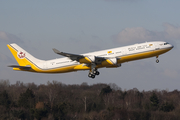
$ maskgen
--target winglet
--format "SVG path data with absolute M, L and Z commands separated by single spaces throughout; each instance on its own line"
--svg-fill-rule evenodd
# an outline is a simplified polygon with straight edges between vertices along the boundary
M 53 49 L 53 50 L 56 54 L 60 53 L 60 51 L 54 48 Z
M 72 54 L 61 52 L 58 50 L 54 48 L 53 47 L 53 51 L 57 54 L 67 57 L 71 57 L 71 55 L 74 55 Z

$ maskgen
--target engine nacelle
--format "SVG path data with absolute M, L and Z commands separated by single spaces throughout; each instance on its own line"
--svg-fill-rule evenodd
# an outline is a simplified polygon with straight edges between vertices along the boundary
M 95 62 L 95 56 L 87 56 L 85 57 L 80 59 L 79 62 L 82 63 L 91 63 Z
M 118 61 L 117 58 L 108 58 L 110 59 L 106 59 L 106 60 L 102 62 L 102 65 L 106 67 L 113 66 L 117 66 L 118 65 Z
M 118 64 L 117 63 L 117 58 L 111 58 L 106 60 L 109 64 L 114 65 Z

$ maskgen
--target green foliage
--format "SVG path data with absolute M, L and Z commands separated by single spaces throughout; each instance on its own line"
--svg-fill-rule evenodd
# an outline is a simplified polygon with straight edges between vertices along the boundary
M 110 86 L 106 86 L 108 87 L 102 88 L 100 95 L 107 95 L 107 94 L 112 92 L 112 88 L 111 90 Z
M 25 120 L 26 116 L 25 114 L 26 114 L 24 110 L 13 110 L 12 112 L 13 116 L 22 120 Z
M 160 110 L 165 112 L 169 112 L 175 109 L 174 105 L 171 103 L 165 102 L 167 103 L 162 104 L 161 108 L 160 109 Z
M 34 97 L 35 99 L 35 94 L 34 96 L 33 91 L 28 88 L 25 93 L 20 94 L 20 96 L 18 101 L 18 105 L 25 108 L 33 108 L 35 104 Z
M 134 111 L 130 111 L 129 114 L 130 119 L 135 120 L 149 120 L 151 116 L 151 114 L 147 111 L 143 111 L 138 110 Z
M 121 93 L 120 99 L 123 99 L 124 101 L 124 99 L 127 94 L 127 92 L 125 91 L 123 92 L 122 90 Z
M 87 112 L 96 111 L 98 112 L 104 109 L 105 108 L 103 102 L 101 101 L 97 101 L 95 102 L 89 103 L 87 107 Z
M 18 119 L 25 120 L 39 120 L 43 119 L 62 120 L 119 120 L 138 120 L 169 119 L 176 120 L 180 119 L 179 111 L 180 109 L 180 101 L 179 103 L 180 95 L 179 97 L 180 91 L 176 90 L 171 92 L 165 91 L 145 91 L 139 92 L 136 88 L 129 90 L 124 91 L 117 89 L 112 91 L 111 87 L 105 84 L 96 84 L 90 86 L 86 84 L 78 85 L 70 85 L 58 84 L 55 81 L 52 86 L 50 82 L 48 85 L 41 85 L 37 86 L 32 84 L 10 85 L 7 87 L 1 87 L 0 92 L 0 119 L 10 119 L 14 120 Z M 34 89 L 29 89 L 29 86 Z
M 11 103 L 11 101 L 7 92 L 6 91 L 5 89 L 1 94 L 0 92 L 0 105 L 2 105 L 6 107 L 6 108 L 10 108 L 9 107 Z
M 59 119 L 64 120 L 66 117 L 66 115 L 68 111 L 67 112 L 68 107 L 69 107 L 67 103 L 63 102 L 64 103 L 60 103 L 59 105 L 54 106 L 53 111 L 53 115 L 55 119 Z
M 152 110 L 157 110 L 159 106 L 159 100 L 156 94 L 154 92 L 153 94 L 150 98 L 150 102 L 152 103 L 150 103 Z
M 47 117 L 47 115 L 48 111 L 45 109 L 35 109 L 31 110 L 31 111 L 33 115 L 37 120 L 41 120 L 43 117 Z

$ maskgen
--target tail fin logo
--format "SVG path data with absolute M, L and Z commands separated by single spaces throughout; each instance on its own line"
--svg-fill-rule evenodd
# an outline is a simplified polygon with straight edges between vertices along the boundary
M 26 54 L 24 52 L 20 51 L 21 52 L 18 52 L 17 56 L 19 56 L 17 57 L 21 59 L 25 58 Z

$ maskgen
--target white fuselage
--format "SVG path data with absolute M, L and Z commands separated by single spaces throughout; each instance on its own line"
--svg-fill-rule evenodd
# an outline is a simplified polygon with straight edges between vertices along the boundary
M 154 55 L 153 56 L 157 56 L 165 52 L 162 51 L 170 50 L 173 46 L 169 44 L 165 45 L 163 44 L 166 42 L 145 42 L 147 43 L 136 44 L 128 46 L 121 47 L 110 49 L 94 52 L 82 54 L 82 55 L 87 56 L 94 56 L 103 57 L 116 58 L 120 58 L 120 59 L 124 56 L 137 55 L 141 53 L 148 53 L 150 54 L 146 56 L 151 56 L 152 53 Z M 62 58 L 50 60 L 44 62 L 43 65 L 40 65 L 40 68 L 45 69 L 52 69 L 57 68 L 70 66 L 75 65 L 77 65 L 82 64 L 76 61 L 72 61 L 72 60 L 66 57 L 64 58 Z M 161 50 L 161 52 L 157 52 L 157 54 L 154 54 L 154 53 L 157 49 L 157 51 Z M 132 58 L 127 61 L 124 62 L 127 62 L 133 60 L 133 58 Z M 139 59 L 144 58 L 141 55 Z M 118 61 L 119 65 L 121 61 Z M 145 58 L 147 57 L 145 56 L 144 56 Z M 104 67 L 106 67 L 105 65 Z
M 96 70 L 99 68 L 107 67 L 108 68 L 121 66 L 122 63 L 130 61 L 142 59 L 152 57 L 157 57 L 162 54 L 172 49 L 174 47 L 170 44 L 162 41 L 157 41 L 155 42 L 146 42 L 144 43 L 121 47 L 109 49 L 95 52 L 87 53 L 79 55 L 75 54 L 61 52 L 55 49 L 53 49 L 55 53 L 59 54 L 60 55 L 66 56 L 67 57 L 56 59 L 50 60 L 44 61 L 46 60 L 41 60 L 34 57 L 16 44 L 9 44 L 7 45 L 13 55 L 17 61 L 19 65 L 20 66 L 14 65 L 9 67 L 13 67 L 14 70 L 25 71 L 33 72 L 48 73 L 62 73 L 75 71 L 82 70 L 90 70 L 89 78 L 95 75 L 100 73 Z

